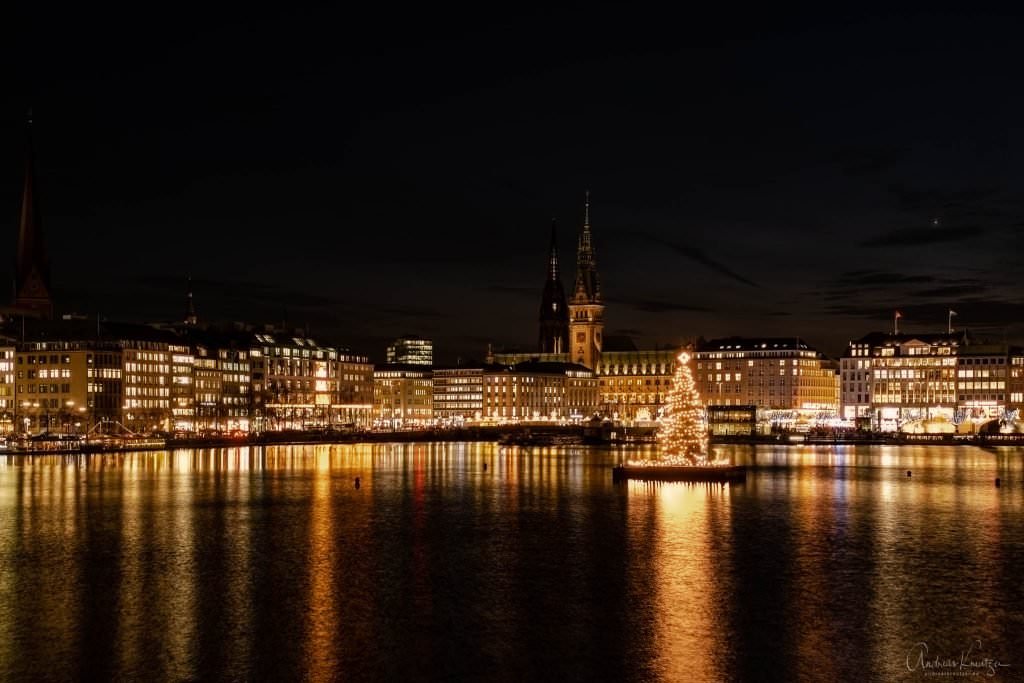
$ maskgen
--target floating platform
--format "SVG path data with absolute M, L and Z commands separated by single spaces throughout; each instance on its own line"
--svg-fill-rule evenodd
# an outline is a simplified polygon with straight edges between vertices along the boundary
M 747 466 L 743 465 L 717 466 L 712 465 L 700 466 L 671 465 L 661 466 L 633 466 L 621 465 L 612 468 L 613 482 L 631 480 L 701 482 L 745 482 Z

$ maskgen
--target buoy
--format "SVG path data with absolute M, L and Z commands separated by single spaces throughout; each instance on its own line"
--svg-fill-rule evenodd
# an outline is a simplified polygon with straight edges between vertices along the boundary
M 908 478 L 912 476 L 912 472 L 909 470 L 907 470 L 906 473 L 906 475 Z
M 995 485 L 996 487 L 1000 487 L 1001 485 L 1001 480 L 998 476 L 995 480 Z
M 354 488 L 359 489 L 361 485 L 360 478 L 361 477 L 357 476 L 354 481 Z

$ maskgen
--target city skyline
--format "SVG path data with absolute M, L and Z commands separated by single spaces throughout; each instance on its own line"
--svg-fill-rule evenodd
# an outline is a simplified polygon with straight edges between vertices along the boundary
M 551 218 L 559 220 L 559 251 L 571 255 L 582 217 L 582 193 L 593 191 L 594 242 L 602 268 L 607 334 L 631 334 L 645 348 L 698 336 L 799 335 L 833 356 L 866 331 L 890 329 L 896 308 L 905 331 L 942 332 L 949 307 L 958 311 L 957 326 L 1016 341 L 1021 335 L 1020 267 L 1008 248 L 1024 219 L 1014 117 L 1020 95 L 999 85 L 1012 61 L 1001 16 L 936 12 L 854 18 L 785 14 L 749 15 L 732 22 L 704 13 L 678 32 L 631 34 L 631 17 L 600 10 L 518 16 L 471 34 L 420 32 L 372 13 L 336 16 L 327 11 L 282 20 L 212 16 L 205 26 L 175 23 L 85 51 L 75 67 L 46 54 L 28 64 L 2 101 L 0 228 L 13 246 L 21 184 L 24 111 L 36 108 L 39 189 L 57 300 L 63 308 L 125 320 L 177 319 L 190 274 L 200 319 L 290 322 L 380 358 L 388 342 L 407 333 L 432 338 L 441 360 L 482 356 L 488 343 L 532 349 Z M 330 41 L 332 26 L 364 25 L 363 34 Z M 70 49 L 86 41 L 68 26 L 53 32 Z M 27 45 L 41 37 L 30 31 L 15 38 Z M 531 52 L 529 37 L 550 48 Z M 124 63 L 122 47 L 139 59 Z M 282 48 L 261 49 L 273 37 Z

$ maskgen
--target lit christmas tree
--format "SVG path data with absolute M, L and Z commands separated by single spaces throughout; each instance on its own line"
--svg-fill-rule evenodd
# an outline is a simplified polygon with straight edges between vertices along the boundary
M 658 433 L 659 449 L 663 455 L 661 462 L 665 464 L 695 464 L 707 462 L 708 456 L 708 440 L 705 410 L 690 368 L 691 352 L 684 350 L 677 356 L 678 363 L 671 389 L 668 393 L 663 411 L 662 423 Z

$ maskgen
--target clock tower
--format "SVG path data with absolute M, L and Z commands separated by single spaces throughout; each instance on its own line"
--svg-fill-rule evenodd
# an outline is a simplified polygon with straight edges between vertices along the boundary
M 570 361 L 583 365 L 595 371 L 599 361 L 603 342 L 603 317 L 604 313 L 595 253 L 592 242 L 589 209 L 589 192 L 586 193 L 584 219 L 578 242 L 576 274 L 574 288 L 568 305 L 569 311 L 569 343 L 567 349 Z

